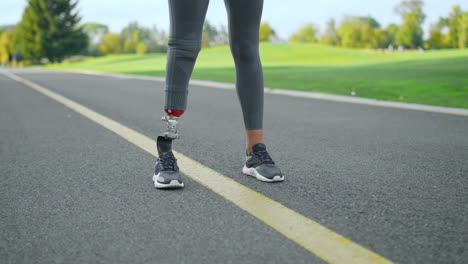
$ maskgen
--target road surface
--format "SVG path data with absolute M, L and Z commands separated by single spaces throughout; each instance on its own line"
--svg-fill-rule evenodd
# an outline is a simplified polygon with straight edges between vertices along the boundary
M 245 148 L 242 116 L 235 91 L 193 85 L 189 87 L 188 109 L 180 120 L 181 139 L 174 142 L 174 150 L 273 200 L 390 261 L 401 263 L 466 263 L 468 254 L 468 117 L 438 113 L 327 101 L 270 94 L 265 94 L 264 140 L 271 155 L 286 176 L 286 181 L 278 184 L 266 184 L 241 174 Z M 1 174 L 0 197 L 0 257 L 2 263 L 326 263 L 326 258 L 317 255 L 283 234 L 262 219 L 244 210 L 215 191 L 186 176 L 186 188 L 178 191 L 155 190 L 151 181 L 155 157 L 104 127 L 23 83 L 0 73 L 0 160 Z M 164 82 L 31 69 L 7 71 L 67 98 L 142 134 L 154 139 L 164 130 L 164 122 L 160 121 L 164 99 Z M 286 229 L 295 223 L 280 223 Z

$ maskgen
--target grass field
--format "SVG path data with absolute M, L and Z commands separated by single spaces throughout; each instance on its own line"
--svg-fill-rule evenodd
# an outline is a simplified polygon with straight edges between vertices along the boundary
M 353 90 L 358 97 L 455 107 L 468 108 L 468 50 L 451 50 L 399 53 L 387 53 L 331 47 L 312 44 L 295 44 L 261 43 L 260 52 L 264 73 L 265 87 L 322 92 L 331 94 L 350 95 Z M 53 68 L 82 69 L 98 71 L 127 73 L 156 76 L 164 76 L 165 72 L 166 60 L 165 54 L 151 54 L 142 56 L 134 55 L 122 55 L 110 56 L 78 62 L 46 66 Z M 209 80 L 235 83 L 235 71 L 234 64 L 228 45 L 204 49 L 200 53 L 191 79 Z

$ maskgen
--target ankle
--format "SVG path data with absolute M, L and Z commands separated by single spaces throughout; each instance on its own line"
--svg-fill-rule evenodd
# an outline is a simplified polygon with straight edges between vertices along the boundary
M 249 144 L 246 149 L 246 154 L 248 154 L 252 152 L 254 152 L 253 147 L 255 145 L 261 143 L 263 144 L 263 142 L 257 142 L 253 144 Z
M 248 154 L 254 151 L 252 149 L 251 147 L 247 147 L 246 150 L 246 154 Z

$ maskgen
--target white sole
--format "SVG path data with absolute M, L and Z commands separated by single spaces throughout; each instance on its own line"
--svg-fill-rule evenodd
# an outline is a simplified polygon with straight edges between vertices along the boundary
M 245 164 L 244 167 L 242 169 L 242 173 L 247 176 L 255 177 L 258 180 L 265 182 L 275 182 L 284 181 L 284 175 L 282 176 L 279 175 L 275 176 L 271 179 L 267 178 L 262 175 L 254 168 L 247 168 Z
M 172 180 L 170 183 L 166 184 L 161 183 L 157 181 L 157 177 L 159 176 L 159 172 L 157 175 L 153 175 L 153 179 L 154 185 L 156 188 L 163 189 L 168 188 L 166 189 L 176 188 L 180 188 L 184 187 L 184 183 L 183 182 L 181 183 L 177 180 Z

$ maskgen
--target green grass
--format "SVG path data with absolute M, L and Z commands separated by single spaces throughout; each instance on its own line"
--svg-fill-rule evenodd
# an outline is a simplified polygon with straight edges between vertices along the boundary
M 344 95 L 350 95 L 352 90 L 356 92 L 355 96 L 387 100 L 455 107 L 468 108 L 468 50 L 451 50 L 399 53 L 387 53 L 331 47 L 311 44 L 291 44 L 261 43 L 260 50 L 266 87 L 310 91 Z M 87 60 L 82 62 L 68 63 L 46 66 L 54 68 L 81 69 L 158 76 L 164 76 L 165 72 L 166 60 L 165 54 L 153 54 L 144 56 L 132 55 L 119 55 Z M 235 72 L 234 63 L 228 46 L 222 46 L 201 50 L 191 79 L 200 79 L 235 83 Z

